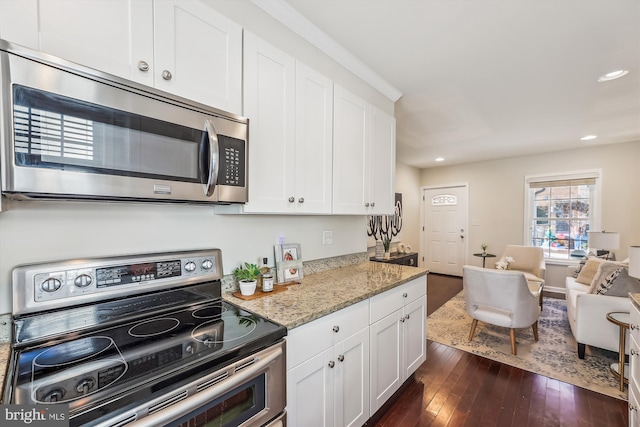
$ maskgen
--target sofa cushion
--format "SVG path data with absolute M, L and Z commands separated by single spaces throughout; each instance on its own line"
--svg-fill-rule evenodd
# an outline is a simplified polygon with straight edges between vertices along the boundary
M 576 279 L 577 282 L 588 285 L 592 285 L 591 284 L 597 272 L 598 268 L 601 263 L 605 262 L 602 258 L 592 257 L 587 260 L 584 266 L 581 270 Z
M 620 263 L 612 261 L 606 261 L 599 264 L 597 270 L 596 274 L 594 276 L 589 288 L 589 293 L 596 293 L 597 288 L 605 282 L 609 277 L 611 282 L 614 277 L 613 275 L 617 276 L 618 273 L 616 273 L 620 267 L 623 267 Z
M 624 297 L 627 297 L 629 292 L 640 292 L 640 280 L 629 276 L 628 273 L 628 267 L 621 265 L 617 265 L 608 275 L 603 272 L 594 287 L 594 293 L 601 295 Z M 602 269 L 605 271 L 610 271 L 610 269 Z

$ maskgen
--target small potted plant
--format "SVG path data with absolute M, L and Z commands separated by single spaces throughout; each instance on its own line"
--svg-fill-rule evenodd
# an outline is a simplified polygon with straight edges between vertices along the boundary
M 486 249 L 487 251 L 488 245 L 484 243 L 481 246 L 482 250 L 482 254 L 485 255 L 487 254 Z
M 389 259 L 390 257 L 390 247 L 391 239 L 388 235 L 384 235 L 382 238 L 382 242 L 384 247 L 384 259 Z
M 256 289 L 257 279 L 261 273 L 259 268 L 256 264 L 252 264 L 245 262 L 243 266 L 242 264 L 233 271 L 234 276 L 238 279 L 240 288 L 241 294 L 246 296 L 254 294 Z

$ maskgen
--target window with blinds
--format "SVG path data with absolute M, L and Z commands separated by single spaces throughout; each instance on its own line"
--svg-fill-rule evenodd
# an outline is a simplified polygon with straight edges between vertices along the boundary
M 530 245 L 544 248 L 545 258 L 565 260 L 578 259 L 587 254 L 588 244 L 588 232 L 598 221 L 599 208 L 596 197 L 600 172 L 589 172 L 530 178 L 526 178 L 527 203 L 528 207 L 525 222 L 527 239 Z
M 35 155 L 93 160 L 93 121 L 23 105 L 14 105 L 14 123 L 15 149 L 17 153 L 30 154 Z

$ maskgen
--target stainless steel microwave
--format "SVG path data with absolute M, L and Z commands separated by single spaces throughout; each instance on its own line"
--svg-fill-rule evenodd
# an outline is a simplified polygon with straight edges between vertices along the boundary
M 0 119 L 2 194 L 11 198 L 45 198 L 203 203 L 243 203 L 247 201 L 248 120 L 244 118 L 41 53 L 32 51 L 0 40 Z

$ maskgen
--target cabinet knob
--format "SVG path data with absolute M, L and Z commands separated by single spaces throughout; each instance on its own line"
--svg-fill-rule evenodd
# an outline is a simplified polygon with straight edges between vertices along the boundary
M 408 314 L 405 316 L 407 320 L 410 319 L 410 314 Z
M 140 60 L 138 63 L 138 67 L 140 71 L 147 72 L 149 69 L 149 65 L 146 61 Z
M 631 348 L 630 353 L 632 356 L 636 356 L 640 355 L 640 352 L 634 349 L 632 349 Z
M 288 201 L 291 203 L 294 203 L 295 202 L 295 198 L 293 197 L 289 197 Z
M 167 81 L 172 79 L 172 74 L 171 72 L 167 70 L 163 70 L 162 74 L 162 78 Z
M 375 207 L 375 202 L 371 202 L 371 207 Z
M 408 296 L 408 294 L 407 293 L 403 293 L 402 297 L 403 296 L 405 298 L 409 297 Z
M 342 362 L 344 361 L 344 355 L 339 355 L 338 358 L 339 361 Z
M 337 333 L 338 331 L 339 333 L 339 328 L 340 330 L 339 326 L 335 325 L 337 326 L 333 326 L 332 330 Z
M 299 204 L 300 203 L 304 203 L 304 197 L 303 199 L 302 197 L 298 199 Z
M 365 204 L 365 207 L 369 207 L 370 205 L 367 201 Z
M 334 368 L 335 364 L 335 363 L 333 360 L 329 362 L 328 365 L 330 368 Z
M 406 317 L 403 317 L 399 320 L 404 323 L 406 321 Z
M 631 324 L 630 323 L 630 328 L 631 330 L 635 330 L 640 329 L 640 326 L 639 325 Z
M 638 407 L 634 405 L 629 404 L 631 405 L 629 405 L 629 410 L 632 411 L 638 411 Z

